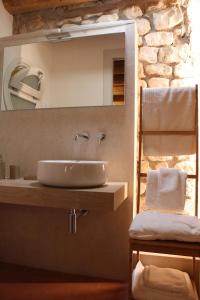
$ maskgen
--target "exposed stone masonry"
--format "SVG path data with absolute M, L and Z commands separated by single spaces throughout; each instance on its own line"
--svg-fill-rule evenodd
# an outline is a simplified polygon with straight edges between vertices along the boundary
M 138 40 L 139 46 L 139 59 L 140 63 L 139 72 L 140 85 L 144 87 L 181 86 L 195 83 L 193 79 L 194 70 L 192 64 L 190 41 L 190 26 L 187 24 L 189 19 L 187 13 L 188 0 L 175 0 L 173 5 L 166 7 L 166 1 L 159 1 L 156 5 L 148 7 L 144 12 L 139 6 L 134 6 L 123 8 L 117 8 L 110 11 L 84 14 L 83 16 L 76 16 L 72 18 L 65 18 L 65 9 L 61 7 L 56 10 L 56 14 L 53 14 L 53 11 L 46 11 L 50 14 L 43 19 L 42 17 L 45 13 L 38 14 L 37 18 L 34 18 L 32 22 L 24 22 L 23 15 L 15 22 L 14 31 L 20 33 L 27 32 L 47 28 L 67 26 L 71 26 L 71 24 L 89 24 L 103 22 L 132 19 L 136 21 L 139 38 Z

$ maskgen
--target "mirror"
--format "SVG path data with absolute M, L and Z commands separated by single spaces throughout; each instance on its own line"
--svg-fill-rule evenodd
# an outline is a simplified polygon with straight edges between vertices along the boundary
M 65 41 L 55 42 L 55 40 L 7 47 L 4 48 L 3 71 L 1 110 L 13 110 L 30 109 L 89 106 L 119 105 L 123 105 L 125 101 L 124 97 L 125 75 L 125 56 L 124 52 L 125 38 L 124 33 L 115 33 L 95 36 L 81 37 Z

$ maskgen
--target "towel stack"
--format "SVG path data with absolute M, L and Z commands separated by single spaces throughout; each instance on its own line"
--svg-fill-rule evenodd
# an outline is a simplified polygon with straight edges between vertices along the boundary
M 145 209 L 150 209 L 167 211 L 182 212 L 185 206 L 186 190 L 186 183 L 187 173 L 180 170 L 175 169 L 171 168 L 162 168 L 158 170 L 152 170 L 148 172 L 147 177 L 147 184 L 145 205 Z
M 134 299 L 139 300 L 161 300 L 159 299 L 166 300 L 195 300 L 195 295 L 189 275 L 186 273 L 175 269 L 167 268 L 159 268 L 155 266 L 149 265 L 144 267 L 140 261 L 139 261 L 134 271 L 133 272 L 133 276 L 132 291 Z
M 200 222 L 197 217 L 191 216 L 184 213 L 185 200 L 186 196 L 185 189 L 186 191 L 186 173 L 182 171 L 168 168 L 168 169 L 153 170 L 148 172 L 147 179 L 147 185 L 145 205 L 146 210 L 136 215 L 131 224 L 129 230 L 129 236 L 132 238 L 144 240 L 173 240 L 189 242 L 200 242 Z

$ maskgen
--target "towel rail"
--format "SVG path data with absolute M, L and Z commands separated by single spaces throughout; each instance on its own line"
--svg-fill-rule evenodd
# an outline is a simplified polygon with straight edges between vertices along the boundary
M 144 130 L 146 131 L 142 131 L 142 135 L 196 135 L 196 131 L 148 131 Z
M 139 139 L 138 164 L 137 172 L 138 176 L 137 191 L 137 213 L 139 213 L 140 209 L 140 178 L 144 178 L 148 175 L 144 173 L 143 173 L 141 169 L 142 157 L 142 148 L 143 136 L 146 135 L 184 135 L 182 136 L 194 135 L 195 137 L 195 152 L 196 156 L 195 173 L 197 174 L 190 174 L 186 177 L 189 179 L 194 179 L 196 180 L 195 185 L 195 214 L 197 217 L 198 213 L 198 149 L 198 96 L 198 85 L 196 85 L 195 94 L 196 101 L 195 106 L 194 130 L 176 131 L 168 130 L 164 131 L 150 130 L 144 130 L 143 127 L 143 110 L 142 112 L 143 104 L 143 89 L 141 86 L 140 91 L 140 106 L 139 127 Z
M 187 177 L 189 179 L 196 179 L 197 177 L 197 175 L 193 174 L 188 174 Z M 145 178 L 147 177 L 147 173 L 140 173 L 139 176 Z

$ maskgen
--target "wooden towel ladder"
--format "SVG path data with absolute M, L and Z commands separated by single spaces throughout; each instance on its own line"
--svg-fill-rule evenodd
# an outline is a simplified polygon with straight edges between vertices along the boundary
M 143 252 L 157 253 L 175 255 L 185 256 L 193 258 L 193 279 L 195 279 L 196 261 L 196 257 L 200 258 L 200 243 L 186 242 L 172 241 L 164 240 L 166 241 L 156 240 L 140 240 L 132 238 L 129 238 L 129 299 L 133 299 L 132 296 L 132 283 L 133 255 L 133 251 L 137 251 L 137 260 L 139 260 L 139 255 L 140 251 Z M 195 170 L 195 174 L 189 175 L 186 178 L 195 180 L 195 216 L 198 216 L 198 165 L 199 161 L 198 148 L 198 87 L 196 84 L 195 91 L 196 104 L 195 107 L 195 127 L 193 131 L 144 131 L 142 121 L 143 89 L 141 87 L 140 94 L 140 110 L 139 133 L 139 141 L 137 173 L 138 180 L 137 193 L 137 214 L 140 210 L 140 189 L 141 179 L 146 177 L 148 175 L 146 173 L 142 173 L 141 167 L 142 157 L 142 143 L 144 135 L 194 135 L 196 142 L 196 147 L 195 151 L 196 157 Z M 193 284 L 196 295 L 197 295 L 195 284 Z

